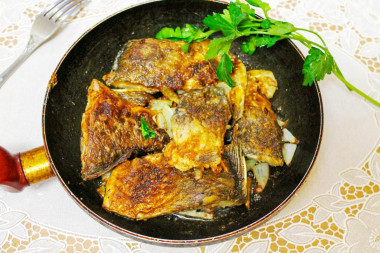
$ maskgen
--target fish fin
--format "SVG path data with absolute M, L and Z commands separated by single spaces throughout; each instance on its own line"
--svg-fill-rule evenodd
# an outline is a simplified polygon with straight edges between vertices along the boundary
M 245 160 L 245 156 L 243 154 L 242 149 L 239 145 L 233 144 L 231 144 L 225 147 L 225 151 L 223 155 L 226 160 L 227 160 L 232 173 L 233 171 L 236 175 L 237 185 L 236 184 L 237 189 L 241 189 L 242 196 L 243 198 L 247 198 L 248 194 L 247 179 L 247 169 Z
M 89 173 L 85 174 L 82 175 L 83 180 L 95 179 L 96 178 L 101 176 L 105 174 L 114 168 L 118 165 L 122 163 L 130 158 L 132 154 L 132 152 L 133 151 L 129 150 L 127 152 L 117 159 L 111 164 L 97 172 L 93 173 Z

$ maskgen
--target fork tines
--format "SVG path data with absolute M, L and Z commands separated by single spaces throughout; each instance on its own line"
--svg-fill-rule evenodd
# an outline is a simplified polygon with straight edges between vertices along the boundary
M 87 0 L 59 0 L 56 2 L 49 8 L 42 13 L 42 15 L 48 17 L 50 20 L 54 18 L 54 22 L 62 21 L 69 17 L 70 16 L 75 16 L 72 14 L 76 14 L 77 10 L 78 12 L 82 6 L 86 1 Z

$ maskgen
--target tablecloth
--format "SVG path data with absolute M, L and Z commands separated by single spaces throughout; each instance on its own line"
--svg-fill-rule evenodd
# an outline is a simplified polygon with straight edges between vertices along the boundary
M 244 235 L 217 244 L 182 248 L 159 246 L 125 237 L 101 225 L 84 212 L 67 194 L 56 177 L 34 185 L 18 193 L 10 193 L 0 188 L 0 251 L 9 252 L 171 252 L 300 252 L 380 252 L 380 110 L 346 88 L 335 76 L 329 75 L 319 83 L 323 101 L 324 115 L 323 138 L 317 159 L 306 181 L 288 204 L 269 220 Z M 376 99 L 380 99 L 380 5 L 377 0 L 269 0 L 271 16 L 320 33 L 325 39 L 343 73 L 349 81 Z M 83 33 L 108 16 L 129 6 L 138 4 L 143 1 L 121 0 L 93 0 L 74 18 L 68 21 L 53 38 L 35 51 L 17 70 L 0 91 L 0 144 L 12 153 L 28 150 L 42 145 L 41 115 L 46 87 L 51 75 L 61 58 L 70 47 Z M 43 9 L 52 4 L 52 0 L 0 0 L 0 72 L 13 62 L 25 47 L 33 20 Z M 306 53 L 306 48 L 300 46 L 301 51 Z

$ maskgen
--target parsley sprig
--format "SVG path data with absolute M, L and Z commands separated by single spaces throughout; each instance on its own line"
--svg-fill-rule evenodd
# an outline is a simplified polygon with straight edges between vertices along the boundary
M 156 136 L 156 135 L 155 131 L 150 129 L 147 123 L 144 118 L 141 118 L 141 132 L 143 137 L 147 140 L 150 138 L 155 138 Z
M 203 21 L 205 27 L 202 28 L 186 24 L 184 28 L 163 28 L 156 36 L 157 39 L 161 39 L 182 40 L 188 42 L 181 48 L 187 52 L 192 41 L 201 41 L 207 39 L 214 33 L 221 32 L 224 36 L 211 40 L 205 59 L 211 59 L 219 55 L 220 59 L 219 65 L 217 69 L 217 75 L 220 80 L 225 82 L 232 88 L 235 84 L 230 75 L 233 69 L 233 65 L 228 54 L 233 41 L 241 37 L 247 38 L 241 47 L 242 51 L 249 54 L 253 54 L 257 48 L 262 47 L 270 48 L 278 41 L 284 39 L 290 39 L 297 40 L 309 49 L 308 54 L 305 59 L 302 72 L 304 76 L 303 86 L 311 86 L 315 80 L 319 81 L 324 79 L 325 75 L 333 73 L 337 78 L 343 82 L 350 91 L 354 91 L 376 106 L 380 107 L 380 103 L 357 88 L 346 80 L 322 37 L 317 33 L 308 29 L 298 28 L 288 22 L 279 21 L 269 17 L 268 13 L 271 9 L 268 3 L 258 0 L 247 0 L 248 5 L 237 0 L 235 2 L 231 2 L 222 13 L 215 13 L 206 17 Z M 251 7 L 256 7 L 263 10 L 265 18 L 261 20 L 255 16 L 255 9 Z M 320 43 L 315 42 L 308 39 L 301 34 L 304 32 L 309 33 L 315 36 L 319 39 Z

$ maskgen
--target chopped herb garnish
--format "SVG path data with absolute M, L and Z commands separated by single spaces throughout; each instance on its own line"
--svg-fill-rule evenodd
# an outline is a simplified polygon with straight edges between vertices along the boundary
M 206 17 L 203 21 L 205 27 L 201 28 L 186 24 L 184 28 L 163 28 L 156 36 L 157 39 L 161 39 L 182 40 L 188 42 L 181 48 L 188 53 L 189 46 L 192 41 L 201 41 L 207 39 L 214 33 L 221 32 L 224 36 L 212 40 L 210 44 L 205 59 L 211 59 L 220 55 L 220 61 L 217 70 L 218 79 L 225 82 L 231 87 L 235 85 L 230 75 L 233 67 L 228 52 L 234 40 L 241 37 L 247 38 L 241 47 L 242 51 L 249 54 L 253 54 L 258 47 L 271 47 L 278 41 L 284 39 L 291 39 L 299 41 L 310 50 L 309 51 L 304 63 L 302 72 L 304 76 L 303 86 L 311 86 L 315 80 L 322 80 L 326 74 L 332 73 L 342 81 L 350 91 L 354 91 L 366 99 L 373 104 L 380 107 L 380 103 L 367 95 L 347 81 L 341 72 L 335 60 L 327 47 L 326 43 L 319 34 L 311 30 L 295 27 L 293 24 L 273 19 L 268 16 L 270 9 L 269 4 L 260 0 L 247 0 L 248 4 L 242 3 L 238 0 L 231 2 L 222 13 L 215 13 Z M 251 7 L 256 7 L 262 9 L 266 19 L 258 19 L 255 15 L 255 10 Z M 301 34 L 303 32 L 310 33 L 317 37 L 321 43 L 317 43 L 308 39 Z
M 144 118 L 141 118 L 141 131 L 143 136 L 147 141 L 150 138 L 155 138 L 156 136 L 156 135 L 155 131 L 151 130 L 150 129 L 147 123 Z

